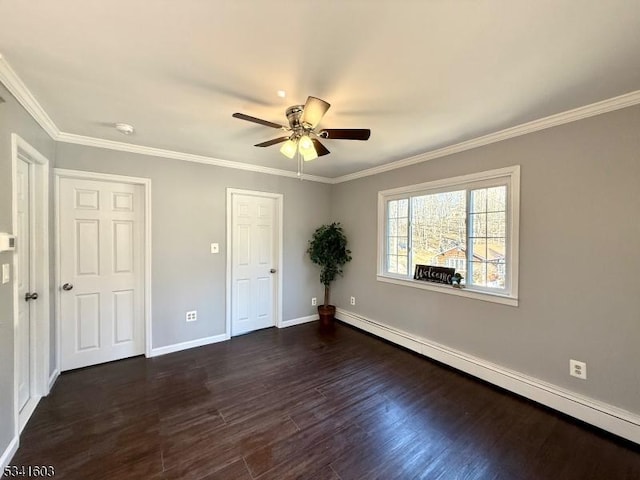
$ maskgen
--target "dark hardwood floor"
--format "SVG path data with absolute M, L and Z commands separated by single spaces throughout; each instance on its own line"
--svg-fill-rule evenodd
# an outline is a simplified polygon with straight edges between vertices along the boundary
M 62 374 L 49 397 L 43 399 L 23 433 L 21 445 L 11 465 L 54 465 L 56 479 L 261 479 L 347 480 L 352 479 L 603 479 L 640 479 L 640 451 L 639 447 L 384 342 L 339 323 L 334 332 L 321 332 L 314 323 L 281 330 L 267 329 L 213 345 L 146 360 L 139 357 Z

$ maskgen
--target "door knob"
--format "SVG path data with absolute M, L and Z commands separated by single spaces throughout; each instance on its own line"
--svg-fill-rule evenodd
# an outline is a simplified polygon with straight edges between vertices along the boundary
M 39 295 L 35 292 L 31 293 L 26 292 L 28 293 L 25 293 L 25 301 L 33 300 L 37 300 L 38 296 Z
M 271 270 L 270 268 L 270 273 L 274 274 L 274 272 L 275 274 L 277 270 L 273 268 Z
M 65 291 L 69 291 L 73 289 L 73 284 L 67 283 L 65 283 L 62 287 L 63 290 Z

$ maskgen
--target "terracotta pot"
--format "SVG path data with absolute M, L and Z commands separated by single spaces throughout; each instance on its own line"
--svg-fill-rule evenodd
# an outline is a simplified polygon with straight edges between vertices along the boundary
M 325 306 L 323 305 L 318 306 L 318 310 L 321 326 L 333 326 L 335 317 L 336 307 L 333 305 L 329 305 Z

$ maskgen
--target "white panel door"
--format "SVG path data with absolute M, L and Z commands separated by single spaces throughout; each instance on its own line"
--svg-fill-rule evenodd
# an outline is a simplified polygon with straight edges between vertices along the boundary
M 31 373 L 32 369 L 31 340 L 32 333 L 31 328 L 31 304 L 33 299 L 26 300 L 35 292 L 31 291 L 31 272 L 34 262 L 32 249 L 31 214 L 31 186 L 30 165 L 19 158 L 16 164 L 17 233 L 17 266 L 16 279 L 18 291 L 18 350 L 17 354 L 18 362 L 18 408 L 21 412 L 32 396 L 31 386 L 32 382 Z
M 144 215 L 143 187 L 139 185 L 92 180 L 61 178 L 59 192 L 61 308 L 61 370 L 67 370 L 143 354 L 144 350 L 144 239 L 143 235 Z
M 233 193 L 232 198 L 232 240 L 231 323 L 232 335 L 237 335 L 275 325 L 276 284 L 275 277 L 278 273 L 276 269 L 278 264 L 277 251 L 278 240 L 277 215 L 277 202 L 275 198 Z

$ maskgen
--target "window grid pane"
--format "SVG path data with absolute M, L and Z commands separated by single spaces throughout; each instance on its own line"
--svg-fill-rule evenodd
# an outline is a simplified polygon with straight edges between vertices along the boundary
M 398 273 L 397 266 L 397 255 L 388 255 L 387 260 L 387 271 L 390 273 Z
M 492 288 L 505 288 L 506 282 L 506 186 L 489 187 L 470 191 L 470 210 L 469 215 L 470 231 L 469 242 L 472 247 L 469 258 L 470 272 L 467 284 Z
M 408 271 L 407 270 L 407 266 L 408 256 L 398 255 L 397 259 L 398 261 L 398 273 L 401 274 L 407 275 Z
M 388 245 L 387 250 L 388 254 L 398 255 L 397 254 L 397 246 L 398 242 L 397 241 L 397 237 L 388 236 Z
M 385 268 L 386 272 L 401 275 L 407 275 L 407 261 L 409 245 L 408 238 L 409 223 L 408 214 L 409 199 L 400 199 L 387 201 L 386 244 L 386 263 Z

